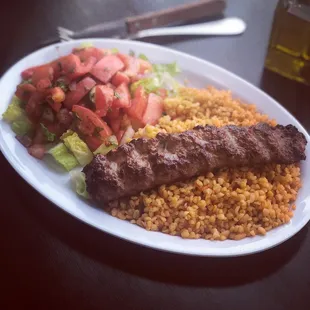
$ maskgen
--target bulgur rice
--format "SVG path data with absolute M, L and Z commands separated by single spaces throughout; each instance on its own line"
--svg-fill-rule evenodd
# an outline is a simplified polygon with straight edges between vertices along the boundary
M 290 205 L 295 201 L 299 189 L 301 185 L 299 164 L 285 165 L 272 164 L 260 167 L 245 167 L 230 169 L 224 169 L 180 183 L 172 185 L 163 185 L 159 188 L 118 203 L 117 207 L 111 205 L 108 210 L 112 215 L 123 220 L 127 220 L 148 230 L 159 231 L 172 235 L 193 239 L 202 238 L 210 240 L 222 240 L 230 239 L 237 240 L 256 235 L 265 235 L 267 231 L 289 222 L 292 216 L 296 205 Z M 266 115 L 259 113 L 254 105 L 246 104 L 232 98 L 230 92 L 210 87 L 202 90 L 187 88 L 180 89 L 178 97 L 166 99 L 164 106 L 165 114 L 156 126 L 147 126 L 136 133 L 135 138 L 143 137 L 152 138 L 159 132 L 180 132 L 191 129 L 197 125 L 208 125 L 221 126 L 232 124 L 243 126 L 253 125 L 259 122 L 265 122 L 273 126 L 277 124 Z

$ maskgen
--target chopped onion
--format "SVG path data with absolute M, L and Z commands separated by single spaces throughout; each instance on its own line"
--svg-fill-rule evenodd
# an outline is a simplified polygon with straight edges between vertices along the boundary
M 122 145 L 128 142 L 130 141 L 128 140 L 131 140 L 135 133 L 134 128 L 133 130 L 132 126 L 128 126 L 120 142 L 120 145 Z

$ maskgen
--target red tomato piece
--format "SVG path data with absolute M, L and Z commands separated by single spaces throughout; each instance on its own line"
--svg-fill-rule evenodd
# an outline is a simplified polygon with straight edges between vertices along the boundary
M 130 105 L 130 93 L 127 85 L 123 83 L 115 89 L 114 94 L 114 98 L 115 96 L 113 103 L 113 107 L 120 108 L 128 108 Z
M 70 124 L 71 126 L 73 120 L 73 116 L 71 112 L 67 109 L 66 108 L 62 108 L 57 114 L 56 116 L 58 121 L 60 124 L 65 126 L 66 127 L 70 127 Z
M 99 148 L 104 141 L 98 137 L 90 136 L 85 136 L 84 139 L 85 142 L 88 146 L 91 151 L 94 151 Z
M 133 77 L 137 75 L 139 72 L 140 68 L 140 64 L 139 59 L 136 58 L 128 55 L 122 54 L 118 54 L 118 56 L 122 61 L 125 65 L 125 69 L 124 73 L 126 73 L 129 77 Z
M 157 90 L 157 94 L 164 99 L 166 98 L 168 93 L 166 89 L 162 88 L 161 88 Z
M 131 105 L 127 110 L 128 115 L 133 118 L 138 120 L 142 120 L 144 113 L 146 109 L 147 103 L 147 96 L 146 96 L 144 88 L 141 86 L 139 86 L 136 90 L 134 94 L 134 98 L 131 101 Z
M 58 65 L 60 72 L 61 75 L 65 75 L 70 81 L 78 78 L 90 72 L 90 71 L 96 62 L 96 58 L 92 57 L 88 58 L 84 63 L 81 63 L 80 59 L 77 55 L 71 54 L 70 55 L 62 57 L 56 61 L 56 65 Z
M 121 124 L 121 120 L 119 119 L 113 119 L 110 121 L 110 125 L 115 135 L 116 134 L 117 134 L 120 129 Z
M 38 124 L 36 128 L 36 129 L 33 140 L 33 144 L 43 144 L 47 142 L 45 136 L 43 132 L 43 130 L 40 124 Z
M 152 64 L 148 61 L 141 59 L 139 59 L 140 68 L 139 69 L 139 74 L 145 74 L 147 72 L 152 71 Z
M 150 93 L 148 98 L 148 102 L 143 117 L 142 121 L 144 125 L 148 124 L 153 125 L 157 124 L 157 123 L 163 112 L 163 99 L 159 96 L 155 94 L 151 93 Z
M 47 97 L 46 100 L 50 106 L 55 112 L 59 112 L 62 106 L 61 103 L 55 102 L 50 98 L 52 97 Z
M 25 70 L 21 73 L 21 75 L 24 80 L 28 80 L 28 79 L 32 78 L 32 76 L 34 72 L 37 68 L 45 66 L 46 65 L 41 65 L 43 66 L 37 66 L 31 67 Z
M 31 121 L 35 123 L 38 122 L 43 112 L 43 108 L 42 104 L 44 99 L 44 93 L 34 92 L 31 96 L 26 106 L 25 110 L 28 117 Z
M 101 49 L 99 49 L 95 47 L 89 47 L 85 48 L 77 48 L 73 49 L 73 54 L 77 55 L 80 59 L 82 62 L 86 62 L 90 57 L 94 57 L 96 59 L 96 63 L 97 62 L 105 56 L 105 51 Z
M 37 91 L 42 92 L 44 92 L 49 89 L 52 85 L 51 80 L 50 80 L 46 78 L 39 80 L 36 84 Z
M 123 69 L 124 68 L 124 64 L 117 56 L 113 55 L 108 55 L 103 58 L 98 62 L 95 65 L 90 72 L 92 75 L 102 82 L 105 83 L 109 82 L 115 73 Z
M 53 79 L 54 70 L 52 66 L 50 65 L 45 65 L 35 68 L 31 79 L 32 79 L 32 84 L 38 87 L 38 85 L 37 84 L 42 80 L 51 82 Z
M 104 138 L 111 136 L 112 132 L 112 131 L 108 125 L 95 113 L 89 109 L 78 105 L 74 105 L 72 109 L 73 112 L 77 113 L 77 114 L 80 119 L 82 124 L 89 124 L 93 125 L 94 129 L 93 134 L 95 133 Z
M 118 108 L 112 108 L 107 114 L 107 116 L 110 120 L 115 119 L 117 119 L 120 115 L 120 109 Z
M 101 117 L 105 116 L 110 108 L 111 108 L 114 98 L 114 90 L 107 86 L 101 85 L 95 87 L 95 98 L 96 114 L 97 114 Z
M 29 102 L 28 101 L 31 96 L 36 90 L 36 88 L 31 84 L 22 84 L 18 85 L 16 90 L 15 95 L 21 100 L 25 102 Z
M 41 160 L 44 157 L 45 153 L 45 149 L 44 145 L 40 144 L 34 144 L 27 149 L 29 154 L 34 157 Z
M 111 81 L 112 84 L 117 87 L 121 85 L 122 84 L 126 84 L 127 86 L 130 82 L 130 78 L 125 73 L 121 72 L 117 72 L 113 77 Z
M 88 77 L 86 77 L 78 83 L 76 85 L 76 90 L 68 92 L 65 99 L 64 104 L 64 106 L 70 110 L 71 110 L 72 106 L 78 103 L 90 90 L 94 87 L 96 83 L 92 78 Z
M 116 135 L 116 137 L 118 141 L 119 144 L 120 142 L 121 141 L 123 136 L 125 132 L 125 130 L 119 130 Z

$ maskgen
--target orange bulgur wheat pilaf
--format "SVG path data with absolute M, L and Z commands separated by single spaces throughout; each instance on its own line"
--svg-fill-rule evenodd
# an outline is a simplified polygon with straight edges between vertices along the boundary
M 245 167 L 230 169 L 224 169 L 172 185 L 163 185 L 159 188 L 121 202 L 116 206 L 112 204 L 108 210 L 112 215 L 147 229 L 192 239 L 203 238 L 210 240 L 223 240 L 230 239 L 237 240 L 256 235 L 265 235 L 267 231 L 290 221 L 296 205 L 290 206 L 295 201 L 299 189 L 301 185 L 299 164 L 283 165 L 272 164 L 259 167 Z M 180 89 L 178 97 L 166 99 L 164 105 L 166 115 L 161 118 L 156 126 L 149 125 L 135 133 L 135 138 L 141 137 L 154 138 L 158 132 L 180 132 L 191 129 L 197 125 L 208 125 L 221 126 L 232 124 L 243 126 L 253 125 L 259 122 L 266 122 L 273 126 L 277 124 L 266 115 L 259 113 L 254 105 L 245 104 L 233 99 L 229 91 L 222 91 L 210 87 L 202 90 L 187 88 Z

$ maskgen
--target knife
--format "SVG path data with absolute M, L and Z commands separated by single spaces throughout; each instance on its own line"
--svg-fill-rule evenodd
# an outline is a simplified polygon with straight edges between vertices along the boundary
M 197 2 L 178 6 L 155 12 L 151 12 L 133 17 L 129 17 L 125 19 L 107 22 L 89 27 L 79 31 L 73 31 L 62 27 L 58 27 L 59 37 L 61 41 L 66 41 L 89 37 L 102 37 L 129 38 L 142 30 L 164 26 L 177 22 L 192 21 L 190 20 L 219 15 L 223 12 L 226 6 L 226 0 L 202 0 Z

